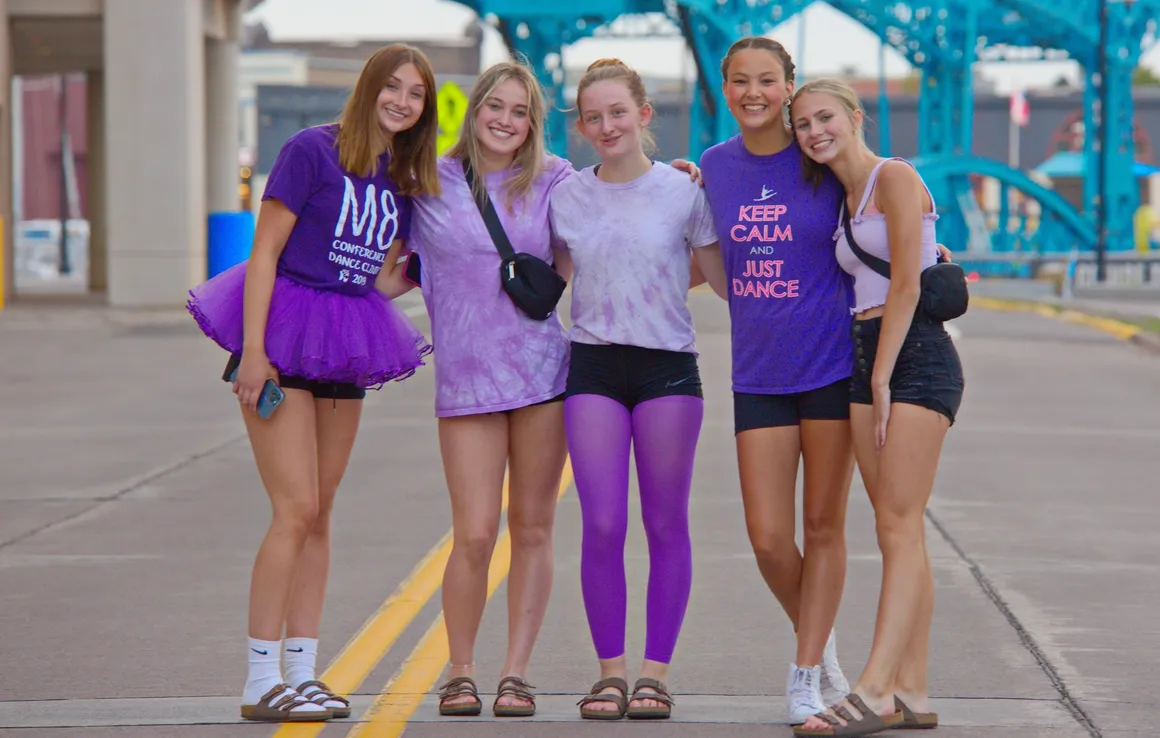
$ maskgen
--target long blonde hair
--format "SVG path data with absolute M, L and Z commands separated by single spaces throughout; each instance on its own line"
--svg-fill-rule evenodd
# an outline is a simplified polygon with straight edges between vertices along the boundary
M 844 109 L 855 129 L 858 141 L 865 147 L 864 129 L 857 121 L 857 114 L 861 114 L 865 121 L 865 113 L 855 90 L 843 80 L 823 77 L 808 81 L 796 90 L 791 100 L 790 107 L 791 126 L 796 140 L 796 127 L 792 126 L 794 106 L 802 95 L 810 93 L 825 94 L 837 100 Z M 803 171 L 806 179 L 816 188 L 822 183 L 827 169 L 806 156 L 803 149 Z
M 544 134 L 545 106 L 543 91 L 533 72 L 525 65 L 514 62 L 501 62 L 490 67 L 482 73 L 475 83 L 469 101 L 469 113 L 466 117 L 458 140 L 448 152 L 448 156 L 463 161 L 468 161 L 477 173 L 482 159 L 482 154 L 476 121 L 477 116 L 485 103 L 500 85 L 513 79 L 521 83 L 527 91 L 529 129 L 526 140 L 516 152 L 511 174 L 503 184 L 505 192 L 505 205 L 511 213 L 515 201 L 524 198 L 531 190 L 536 178 L 545 168 L 545 151 Z M 484 177 L 478 176 L 472 194 L 478 199 L 482 199 L 486 193 Z
M 362 177 L 373 176 L 377 171 L 379 153 L 382 149 L 377 100 L 380 93 L 395 72 L 406 63 L 414 64 L 425 86 L 424 107 L 418 120 L 412 127 L 393 136 L 390 146 L 391 155 L 387 173 L 403 195 L 440 194 L 437 166 L 437 103 L 434 74 L 427 58 L 419 49 L 403 44 L 391 44 L 378 50 L 368 59 L 347 101 L 339 121 L 340 129 L 337 138 L 340 164 L 345 169 Z

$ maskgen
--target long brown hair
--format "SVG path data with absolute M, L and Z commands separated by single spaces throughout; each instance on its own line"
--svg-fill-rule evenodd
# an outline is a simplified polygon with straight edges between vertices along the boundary
M 379 157 L 383 150 L 383 140 L 378 117 L 378 96 L 393 74 L 402 66 L 409 63 L 416 67 L 425 87 L 423 110 L 418 120 L 412 127 L 393 136 L 389 146 L 391 156 L 387 173 L 403 195 L 441 194 L 436 166 L 437 152 L 437 103 L 434 74 L 427 58 L 419 49 L 403 44 L 391 44 L 376 51 L 367 61 L 347 101 L 339 122 L 340 129 L 337 138 L 340 164 L 346 170 L 364 177 L 377 173 Z
M 480 75 L 473 87 L 468 106 L 469 113 L 465 118 L 460 136 L 446 155 L 461 161 L 468 161 L 477 173 L 482 160 L 481 146 L 479 142 L 476 118 L 485 103 L 498 87 L 508 80 L 515 80 L 521 83 L 527 91 L 529 129 L 526 140 L 517 151 L 513 162 L 512 173 L 503 184 L 506 208 L 511 212 L 515 201 L 524 197 L 530 192 L 536 178 L 545 168 L 544 122 L 546 113 L 543 91 L 534 73 L 525 65 L 515 62 L 501 62 L 491 66 Z M 486 192 L 485 178 L 477 175 L 472 195 L 481 200 Z
M 576 107 L 582 116 L 581 101 L 584 91 L 592 84 L 604 81 L 618 81 L 624 84 L 639 109 L 643 109 L 646 105 L 650 105 L 641 75 L 618 58 L 602 58 L 591 63 L 577 85 Z M 642 148 L 646 153 L 654 153 L 656 149 L 655 138 L 647 126 L 641 129 Z

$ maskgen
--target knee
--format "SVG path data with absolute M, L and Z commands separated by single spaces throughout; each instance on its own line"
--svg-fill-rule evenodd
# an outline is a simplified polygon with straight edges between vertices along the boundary
M 584 516 L 583 523 L 583 537 L 585 547 L 597 546 L 602 549 L 619 550 L 623 549 L 627 535 L 627 519 L 611 515 L 595 515 L 589 514 Z
M 749 526 L 748 531 L 749 538 L 753 552 L 760 565 L 776 565 L 780 562 L 792 559 L 791 553 L 796 554 L 796 544 L 791 533 L 785 534 L 780 531 L 763 526 Z
M 839 516 L 811 511 L 804 516 L 803 525 L 804 547 L 811 549 L 825 549 L 837 547 L 844 545 L 844 520 Z
M 906 513 L 890 510 L 879 511 L 876 517 L 876 531 L 880 551 L 885 555 L 901 550 L 923 545 L 925 535 L 923 514 L 921 510 L 916 513 Z
M 320 518 L 320 507 L 317 494 L 305 492 L 281 501 L 274 506 L 274 518 L 275 524 L 286 529 L 297 539 L 304 539 L 312 533 Z
M 460 554 L 472 569 L 489 567 L 498 531 L 493 528 L 476 528 L 471 530 L 465 531 L 461 534 L 457 532 L 454 539 L 454 550 Z
M 526 549 L 541 549 L 550 546 L 552 540 L 553 522 L 550 517 L 539 518 L 535 517 L 518 515 L 514 516 L 509 513 L 508 524 L 513 548 Z
M 688 542 L 690 537 L 688 521 L 686 516 L 658 512 L 654 510 L 651 514 L 646 510 L 643 522 L 647 539 L 651 545 L 659 545 L 663 546 L 676 545 Z

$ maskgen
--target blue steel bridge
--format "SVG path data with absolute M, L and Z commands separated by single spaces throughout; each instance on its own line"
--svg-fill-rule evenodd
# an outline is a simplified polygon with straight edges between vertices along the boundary
M 1142 54 L 1154 44 L 1160 0 L 936 0 L 918 3 L 881 0 L 829 0 L 828 5 L 849 16 L 902 56 L 920 73 L 918 156 L 914 160 L 939 202 L 940 239 L 957 252 L 1008 252 L 1017 247 L 1040 254 L 1127 252 L 1133 249 L 1133 217 L 1140 202 L 1134 169 L 1132 75 Z M 768 33 L 807 8 L 813 0 L 493 0 L 457 0 L 486 18 L 492 15 L 511 53 L 532 64 L 550 100 L 548 132 L 556 153 L 565 154 L 567 136 L 561 49 L 587 36 L 614 34 L 617 27 L 644 28 L 636 34 L 669 33 L 678 28 L 696 64 L 697 84 L 690 114 L 689 157 L 695 159 L 708 147 L 737 132 L 724 102 L 718 65 L 732 41 L 741 36 Z M 971 68 L 983 55 L 987 60 L 1072 59 L 1084 69 L 1084 176 L 1082 206 L 1078 208 L 1006 163 L 972 155 L 974 101 Z M 991 177 L 1000 183 L 1000 211 L 996 228 L 987 228 L 971 183 L 977 177 Z M 1022 219 L 1007 216 L 1008 192 L 1013 189 L 1040 203 L 1042 215 L 1030 235 Z M 889 156 L 889 101 L 881 84 L 877 118 L 879 129 L 878 153 Z

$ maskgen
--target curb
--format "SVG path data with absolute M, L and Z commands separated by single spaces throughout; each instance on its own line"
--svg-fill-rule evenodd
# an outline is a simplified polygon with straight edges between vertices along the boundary
M 1149 353 L 1156 355 L 1160 355 L 1160 336 L 1146 331 L 1140 331 L 1129 339 L 1130 342 L 1142 348 Z
M 1160 355 L 1160 335 L 1152 333 L 1130 323 L 1117 319 L 1045 303 L 983 297 L 970 298 L 972 306 L 995 311 L 1018 312 L 1032 312 L 1041 316 L 1093 328 L 1140 347 L 1151 354 Z

